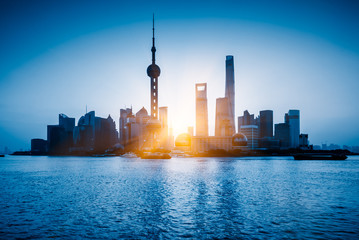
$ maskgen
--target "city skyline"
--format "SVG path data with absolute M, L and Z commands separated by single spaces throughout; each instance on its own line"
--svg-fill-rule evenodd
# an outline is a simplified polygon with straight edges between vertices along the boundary
M 260 110 L 269 109 L 274 111 L 274 123 L 282 122 L 283 115 L 290 109 L 299 109 L 301 113 L 301 132 L 308 133 L 312 145 L 324 142 L 359 146 L 359 129 L 355 120 L 359 115 L 355 103 L 358 98 L 353 90 L 357 86 L 359 55 L 358 44 L 346 40 L 346 34 L 341 41 L 321 33 L 300 30 L 280 24 L 257 21 L 239 17 L 229 10 L 230 19 L 206 9 L 196 19 L 191 11 L 182 18 L 178 15 L 170 16 L 162 11 L 156 11 L 156 39 L 161 47 L 157 54 L 161 71 L 159 106 L 169 106 L 169 126 L 174 128 L 175 135 L 187 131 L 187 126 L 195 127 L 195 94 L 193 86 L 197 83 L 207 83 L 209 133 L 214 136 L 215 110 L 215 99 L 223 96 L 225 83 L 225 55 L 232 55 L 236 58 L 234 69 L 236 85 L 235 94 L 235 120 L 245 110 L 258 115 Z M 0 92 L 3 97 L 0 107 L 0 147 L 8 146 L 13 149 L 29 147 L 30 138 L 46 138 L 45 125 L 56 123 L 56 116 L 60 112 L 77 119 L 84 114 L 86 105 L 103 117 L 111 115 L 119 128 L 118 120 L 121 108 L 133 106 L 135 112 L 144 107 L 149 110 L 148 77 L 145 70 L 150 60 L 148 52 L 152 43 L 148 41 L 151 12 L 142 11 L 138 18 L 131 17 L 125 21 L 123 15 L 116 20 L 101 23 L 92 29 L 83 23 L 71 30 L 89 28 L 80 33 L 75 33 L 67 39 L 63 36 L 62 41 L 53 39 L 41 40 L 46 46 L 33 42 L 41 36 L 47 36 L 43 30 L 47 28 L 41 25 L 19 50 L 14 48 L 21 46 L 21 37 L 28 35 L 23 24 L 23 29 L 13 30 L 20 22 L 6 21 L 2 28 L 6 36 L 1 48 L 6 53 L 0 59 L 4 67 L 0 74 Z M 255 8 L 250 3 L 231 4 L 237 7 Z M 8 20 L 20 13 L 13 8 L 11 14 L 2 17 Z M 41 7 L 38 21 L 51 17 L 43 13 Z M 56 24 L 60 36 L 62 27 L 67 24 Z M 251 41 L 266 35 L 265 41 Z M 352 33 L 349 28 L 342 30 L 348 34 Z M 325 17 L 329 10 L 323 9 L 322 13 Z M 26 50 L 24 54 L 19 54 L 21 49 Z M 234 38 L 227 40 L 225 34 Z M 56 38 L 54 33 L 47 38 Z M 7 10 L 13 7 L 9 2 Z M 335 8 L 328 3 L 327 8 Z M 222 6 L 221 11 L 229 9 Z M 337 65 L 339 69 L 330 69 Z M 209 8 L 216 6 L 214 2 Z M 353 38 L 359 38 L 358 33 Z

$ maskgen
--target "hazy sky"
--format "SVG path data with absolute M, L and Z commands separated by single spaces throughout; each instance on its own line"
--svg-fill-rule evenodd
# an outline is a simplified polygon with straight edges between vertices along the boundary
M 257 116 L 260 110 L 270 109 L 274 111 L 274 123 L 283 122 L 283 116 L 290 109 L 299 109 L 301 114 L 301 133 L 308 133 L 310 142 L 314 144 L 329 143 L 359 145 L 359 3 L 355 1 L 193 1 L 27 1 L 1 0 L 0 5 L 0 151 L 6 145 L 13 150 L 30 149 L 30 138 L 46 138 L 46 125 L 58 124 L 58 114 L 63 113 L 78 120 L 87 110 L 95 110 L 97 116 L 106 117 L 110 114 L 115 120 L 118 128 L 119 109 L 132 106 L 135 113 L 143 106 L 149 110 L 150 100 L 150 82 L 145 70 L 151 62 L 152 12 L 156 18 L 156 61 L 162 70 L 159 80 L 159 106 L 168 106 L 170 123 L 176 134 L 187 131 L 187 126 L 195 126 L 195 83 L 208 82 L 209 133 L 214 134 L 215 99 L 224 96 L 225 76 L 225 55 L 233 55 L 235 67 L 236 116 L 242 115 L 245 109 Z

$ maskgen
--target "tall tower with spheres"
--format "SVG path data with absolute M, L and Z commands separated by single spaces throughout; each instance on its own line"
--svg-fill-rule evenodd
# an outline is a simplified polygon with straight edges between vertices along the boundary
M 152 64 L 148 66 L 147 70 L 147 74 L 150 78 L 151 83 L 151 87 L 150 91 L 151 97 L 150 96 L 151 102 L 151 118 L 154 119 L 158 119 L 158 78 L 160 75 L 160 68 L 159 66 L 155 64 L 155 56 L 156 50 L 155 45 L 155 41 L 154 30 L 155 32 L 154 25 L 154 14 L 153 16 L 153 31 L 152 46 L 151 50 L 152 54 Z

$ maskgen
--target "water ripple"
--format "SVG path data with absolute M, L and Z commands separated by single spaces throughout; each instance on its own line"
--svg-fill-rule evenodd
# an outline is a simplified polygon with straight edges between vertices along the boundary
M 359 158 L 350 157 L 348 161 L 335 162 L 315 161 L 294 161 L 284 158 L 243 159 L 198 158 L 149 161 L 138 159 L 111 158 L 41 157 L 5 157 L 0 163 L 0 239 L 27 239 L 46 238 L 69 239 L 77 238 L 106 239 L 281 239 L 330 239 L 337 238 L 352 239 L 359 238 L 359 208 Z

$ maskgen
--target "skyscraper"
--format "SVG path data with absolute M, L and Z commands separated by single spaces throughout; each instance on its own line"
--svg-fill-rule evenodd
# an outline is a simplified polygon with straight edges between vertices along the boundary
M 252 125 L 256 125 L 256 120 L 255 122 L 254 114 L 251 114 L 247 111 L 249 110 L 245 110 L 243 114 L 243 116 L 239 116 L 238 119 L 238 132 L 240 132 L 240 128 L 241 126 Z
M 120 145 L 121 143 L 124 147 L 126 144 L 126 142 L 128 137 L 126 134 L 126 121 L 128 117 L 132 115 L 132 107 L 130 108 L 120 109 L 119 127 L 120 137 Z
M 290 128 L 288 123 L 277 123 L 279 124 L 275 124 L 275 134 L 274 138 L 277 140 L 279 140 L 280 148 L 285 149 L 287 149 L 290 145 Z
M 116 130 L 116 125 L 110 115 L 106 118 L 95 117 L 95 110 L 87 113 L 79 119 L 78 124 L 74 129 L 73 137 L 75 146 L 74 150 L 82 152 L 97 151 L 104 151 L 114 146 L 118 141 L 118 133 Z
M 285 120 L 289 122 L 288 123 L 290 128 L 290 146 L 291 148 L 295 148 L 299 147 L 299 143 L 300 125 L 300 111 L 298 110 L 289 110 L 285 117 Z
M 208 136 L 208 120 L 207 99 L 207 84 L 205 83 L 199 83 L 195 85 L 196 97 L 196 136 Z
M 161 130 L 160 145 L 165 148 L 168 148 L 169 144 L 168 131 L 168 107 L 160 107 L 159 110 L 159 118 L 161 125 Z
M 226 74 L 225 93 L 225 97 L 228 98 L 229 118 L 232 134 L 234 134 L 235 130 L 235 122 L 234 118 L 235 114 L 235 93 L 234 74 L 234 63 L 233 56 L 228 55 L 230 56 L 226 56 Z
M 228 107 L 229 103 L 229 99 L 226 97 L 222 98 L 217 98 L 216 101 L 216 109 L 215 130 L 215 136 L 232 136 L 234 133 L 234 131 L 231 123 L 230 110 Z
M 73 133 L 75 122 L 75 118 L 70 118 L 68 117 L 64 114 L 59 114 L 59 125 L 48 125 L 47 128 L 47 136 L 48 150 L 50 155 L 52 154 L 56 155 L 57 154 L 68 154 L 73 144 Z
M 151 101 L 151 117 L 154 119 L 158 119 L 158 78 L 160 75 L 160 70 L 159 66 L 155 64 L 155 54 L 156 50 L 155 46 L 154 27 L 154 15 L 153 18 L 153 33 L 152 44 L 153 44 L 151 49 L 152 55 L 152 64 L 148 66 L 147 70 L 147 74 L 150 78 L 151 88 L 150 87 Z
M 260 138 L 272 138 L 273 136 L 273 111 L 271 110 L 262 110 L 264 111 L 260 111 L 259 128 Z
M 249 149 L 254 149 L 258 147 L 258 126 L 256 125 L 243 125 L 241 126 L 240 127 L 239 132 L 243 134 L 247 137 L 247 141 L 248 145 L 247 145 Z

